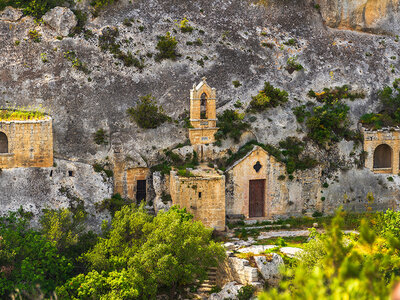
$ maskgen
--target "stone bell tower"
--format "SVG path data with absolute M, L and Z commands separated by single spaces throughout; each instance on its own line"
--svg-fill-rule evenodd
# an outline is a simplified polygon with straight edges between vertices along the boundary
M 193 89 L 190 90 L 190 122 L 193 127 L 189 129 L 189 138 L 192 145 L 197 145 L 213 143 L 215 141 L 214 134 L 219 130 L 216 126 L 217 119 L 216 114 L 216 90 L 208 85 L 204 76 L 201 82 L 197 86 L 193 85 Z

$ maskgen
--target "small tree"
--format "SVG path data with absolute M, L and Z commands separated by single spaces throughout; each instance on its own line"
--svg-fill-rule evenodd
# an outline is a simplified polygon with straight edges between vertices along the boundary
M 155 98 L 148 94 L 148 95 L 140 97 L 139 103 L 134 107 L 128 108 L 127 112 L 130 117 L 132 121 L 136 122 L 139 127 L 148 129 L 151 128 L 156 128 L 160 125 L 166 121 L 170 120 L 171 118 L 167 116 L 164 112 L 162 107 L 156 105 Z
M 165 36 L 159 36 L 158 38 L 159 40 L 157 44 L 156 48 L 159 52 L 156 56 L 156 60 L 161 61 L 159 60 L 168 59 L 175 60 L 178 55 L 176 51 L 176 47 L 178 43 L 175 37 L 171 36 L 169 32 L 167 32 Z
M 114 217 L 107 237 L 100 240 L 93 250 L 88 252 L 85 256 L 93 270 L 86 275 L 82 274 L 72 279 L 57 290 L 57 295 L 62 299 L 86 299 L 90 298 L 115 299 L 153 299 L 163 291 L 169 291 L 171 299 L 176 299 L 176 293 L 186 286 L 205 279 L 209 267 L 217 265 L 224 256 L 224 248 L 211 240 L 212 229 L 205 228 L 201 222 L 193 221 L 193 216 L 184 211 L 174 207 L 167 212 L 161 212 L 154 218 L 147 214 L 142 205 L 139 209 L 132 205 L 123 207 Z

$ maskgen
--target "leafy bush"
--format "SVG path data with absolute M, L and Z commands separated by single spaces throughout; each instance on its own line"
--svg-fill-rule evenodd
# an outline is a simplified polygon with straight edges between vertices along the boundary
M 155 98 L 148 94 L 148 95 L 140 97 L 139 103 L 134 107 L 128 108 L 127 112 L 131 119 L 131 120 L 136 122 L 139 127 L 148 129 L 152 128 L 156 128 L 165 122 L 172 119 L 166 115 L 163 110 L 161 106 L 157 106 L 156 101 L 155 103 Z
M 95 15 L 97 15 L 100 10 L 105 7 L 114 3 L 115 2 L 119 1 L 117 0 L 92 0 L 90 3 L 90 4 L 95 10 Z
M 67 1 L 61 0 L 2 0 L 0 3 L 0 11 L 4 9 L 5 7 L 10 6 L 23 9 L 24 15 L 29 15 L 37 19 L 39 19 L 48 11 L 53 8 L 57 6 L 65 6 L 65 2 L 66 3 L 72 4 L 73 0 L 65 0 Z
M 388 209 L 379 219 L 380 233 L 385 236 L 392 235 L 398 238 L 400 238 L 400 212 L 396 211 L 391 210 L 393 209 Z
M 93 137 L 94 141 L 97 145 L 107 145 L 108 143 L 106 136 L 106 132 L 101 128 L 95 132 Z
M 21 291 L 33 291 L 38 283 L 43 292 L 47 294 L 53 291 L 57 285 L 63 284 L 71 274 L 72 268 L 71 262 L 63 256 L 58 254 L 56 246 L 37 231 L 29 228 L 29 223 L 26 217 L 17 215 L 19 213 L 10 213 L 9 215 L 0 218 L 0 261 L 2 268 L 0 280 L 0 294 L 4 300 L 12 291 L 17 288 Z
M 295 71 L 299 71 L 303 69 L 303 66 L 297 62 L 297 58 L 295 55 L 294 57 L 290 57 L 287 61 L 287 64 L 285 68 L 289 73 L 290 74 L 291 74 Z
M 235 142 L 239 142 L 242 133 L 250 128 L 249 124 L 243 121 L 244 117 L 244 114 L 241 114 L 236 111 L 228 109 L 223 112 L 223 113 L 218 115 L 217 127 L 219 127 L 218 131 L 215 135 L 216 141 L 220 141 L 227 138 L 232 138 Z
M 307 129 L 307 134 L 309 138 L 313 140 L 318 144 L 322 146 L 339 141 L 343 138 L 350 140 L 360 140 L 360 134 L 349 129 L 349 121 L 348 117 L 349 107 L 340 100 L 347 99 L 354 100 L 354 99 L 364 97 L 364 94 L 360 92 L 351 92 L 349 86 L 345 85 L 341 87 L 326 88 L 320 93 L 316 93 L 311 89 L 308 94 L 309 96 L 317 99 L 317 101 L 323 103 L 323 105 L 304 105 L 294 108 L 293 111 L 296 116 L 297 120 L 301 123 L 305 122 Z
M 238 294 L 237 296 L 239 300 L 250 300 L 252 297 L 255 291 L 255 288 L 251 285 L 245 285 L 239 289 Z
M 181 31 L 181 32 L 186 33 L 191 33 L 193 31 L 193 27 L 189 25 L 189 20 L 185 17 L 181 22 L 180 20 L 179 27 Z
M 181 291 L 184 287 L 194 283 L 196 279 L 201 280 L 206 279 L 208 267 L 216 266 L 224 258 L 224 249 L 218 244 L 214 243 L 211 239 L 212 230 L 204 227 L 201 222 L 192 221 L 193 217 L 184 210 L 180 210 L 174 207 L 167 212 L 161 212 L 153 218 L 145 212 L 143 207 L 126 206 L 113 217 L 110 231 L 107 237 L 100 240 L 93 250 L 88 252 L 85 256 L 93 270 L 86 275 L 80 274 L 56 290 L 60 299 L 117 299 L 129 299 L 136 298 L 140 295 L 141 299 L 152 299 L 161 291 L 169 291 L 171 299 L 175 299 L 177 292 Z
M 258 95 L 253 96 L 249 106 L 248 111 L 256 112 L 260 112 L 266 110 L 270 108 L 276 107 L 288 101 L 288 94 L 286 91 L 273 87 L 269 82 L 265 82 L 263 90 L 259 91 Z
M 360 119 L 362 124 L 367 127 L 375 130 L 379 129 L 383 127 L 387 127 L 398 126 L 400 123 L 400 90 L 399 83 L 400 79 L 396 79 L 393 83 L 393 88 L 387 86 L 379 92 L 379 96 L 381 109 L 381 113 L 374 113 L 364 114 Z
M 116 41 L 119 35 L 119 31 L 118 28 L 107 27 L 102 31 L 102 35 L 99 36 L 99 44 L 100 48 L 104 51 L 108 51 L 114 55 L 114 57 L 122 61 L 126 67 L 134 66 L 141 71 L 145 67 L 142 61 L 132 55 L 132 54 L 129 50 L 127 53 L 123 52 L 120 48 L 120 43 Z
M 165 36 L 159 36 L 158 38 L 158 42 L 156 48 L 156 49 L 160 52 L 156 54 L 156 61 L 160 61 L 164 59 L 168 59 L 175 60 L 179 55 L 176 50 L 176 49 L 178 42 L 177 42 L 175 37 L 171 36 L 171 35 L 168 31 Z
M 96 203 L 95 205 L 97 210 L 101 211 L 106 210 L 110 212 L 113 217 L 117 211 L 121 210 L 122 207 L 126 205 L 133 203 L 127 199 L 122 198 L 120 194 L 118 193 L 112 196 L 112 197 L 108 199 L 104 199 L 101 203 Z

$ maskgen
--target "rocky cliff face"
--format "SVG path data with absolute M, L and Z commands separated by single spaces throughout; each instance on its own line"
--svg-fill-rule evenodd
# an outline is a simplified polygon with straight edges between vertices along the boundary
M 377 33 L 388 33 L 396 35 L 399 33 L 400 25 L 400 0 L 317 0 L 316 2 L 327 25 L 333 28 L 359 30 Z
M 341 29 L 358 29 L 381 33 L 385 32 L 394 33 L 399 29 L 399 0 L 372 1 L 319 1 L 320 9 L 310 0 L 289 1 L 278 0 L 257 2 L 241 0 L 207 0 L 193 1 L 173 0 L 121 1 L 103 10 L 97 18 L 90 15 L 84 27 L 89 31 L 67 37 L 57 22 L 52 26 L 35 22 L 31 17 L 22 17 L 18 12 L 9 11 L 0 15 L 0 105 L 43 106 L 53 117 L 55 157 L 89 164 L 112 156 L 113 141 L 122 142 L 122 154 L 141 158 L 148 166 L 156 162 L 160 150 L 184 142 L 188 137 L 182 121 L 167 123 L 155 129 L 140 129 L 126 116 L 126 109 L 136 104 L 139 97 L 151 93 L 170 116 L 177 121 L 189 108 L 189 89 L 205 75 L 210 85 L 217 89 L 218 113 L 233 106 L 238 99 L 246 105 L 267 81 L 289 92 L 290 101 L 284 105 L 256 115 L 251 132 L 260 142 L 275 144 L 287 136 L 303 137 L 292 111 L 293 107 L 312 100 L 306 96 L 308 90 L 347 84 L 366 93 L 366 99 L 347 103 L 351 109 L 352 129 L 363 113 L 374 111 L 377 104 L 377 91 L 399 76 L 399 44 L 397 38 L 387 35 L 369 34 Z M 107 26 L 118 30 L 117 42 L 125 53 L 129 51 L 144 64 L 143 70 L 126 66 L 108 51 L 101 51 L 98 38 L 107 31 Z M 157 37 L 167 32 L 177 37 L 179 56 L 176 61 L 166 60 L 159 62 L 155 60 Z M 100 128 L 105 128 L 110 143 L 106 146 L 98 146 L 93 141 L 93 133 Z M 288 59 L 295 56 L 305 69 L 289 74 L 284 68 Z M 194 29 L 193 33 L 182 33 L 176 23 L 187 18 Z M 353 144 L 345 143 L 335 151 L 339 157 L 347 158 Z M 88 4 L 83 0 L 76 7 L 88 12 Z M 364 174 L 355 170 L 354 175 L 362 185 Z M 290 46 L 284 44 L 291 39 L 296 40 L 296 45 Z M 31 32 L 40 34 L 35 43 Z M 239 81 L 241 86 L 234 88 L 232 81 Z M 366 198 L 361 188 L 357 197 Z M 45 182 L 50 179 L 41 177 L 34 179 Z

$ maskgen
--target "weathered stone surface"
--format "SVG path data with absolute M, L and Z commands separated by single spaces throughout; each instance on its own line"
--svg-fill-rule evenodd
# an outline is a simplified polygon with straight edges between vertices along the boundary
M 393 34 L 397 34 L 400 28 L 400 0 L 316 0 L 320 7 L 321 14 L 328 26 L 336 28 L 352 29 L 376 32 L 388 32 Z
M 209 300 L 218 300 L 233 299 L 237 299 L 237 295 L 239 290 L 243 285 L 235 282 L 230 282 L 226 284 L 225 284 L 221 291 L 217 293 L 214 293 L 210 295 Z
M 280 279 L 281 279 L 280 268 L 284 263 L 282 257 L 275 253 L 270 253 L 269 255 L 265 256 L 256 256 L 254 257 L 257 267 L 265 281 L 267 281 L 269 285 L 276 286 Z
M 44 22 L 45 22 L 59 34 L 62 36 L 67 36 L 70 32 L 77 24 L 77 20 L 75 15 L 70 9 L 63 7 L 55 7 L 45 14 L 42 18 Z
M 282 247 L 281 249 L 280 247 L 280 252 L 287 256 L 292 258 L 296 256 L 299 253 L 304 251 L 303 249 L 295 247 Z
M 228 263 L 228 265 L 230 269 L 229 272 L 233 277 L 234 280 L 240 283 L 245 284 L 250 284 L 253 282 L 258 282 L 259 278 L 258 277 L 257 268 L 251 267 L 248 260 L 235 257 L 229 257 L 228 259 L 227 257 Z
M 259 254 L 266 251 L 267 250 L 276 248 L 279 246 L 273 245 L 252 245 L 252 246 L 244 248 L 238 249 L 237 251 L 241 253 L 248 253 Z
M 2 11 L 0 11 L 0 20 L 3 21 L 8 21 L 15 22 L 22 18 L 23 14 L 23 13 L 20 9 L 16 9 L 10 6 L 8 6 Z
M 36 219 L 42 213 L 42 209 L 47 208 L 66 208 L 77 204 L 74 199 L 80 199 L 84 201 L 85 208 L 88 212 L 89 219 L 89 223 L 95 227 L 101 224 L 102 220 L 109 218 L 108 212 L 100 212 L 95 209 L 95 203 L 99 203 L 106 198 L 110 198 L 112 194 L 112 180 L 108 179 L 104 174 L 94 172 L 92 165 L 58 159 L 55 159 L 55 166 L 47 168 L 26 168 L 4 169 L 0 175 L 0 201 L 2 205 L 1 212 L 14 211 L 21 206 L 27 211 L 33 212 Z

